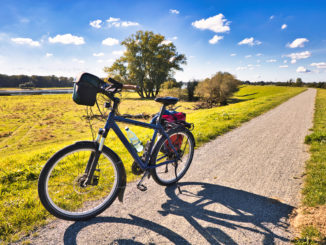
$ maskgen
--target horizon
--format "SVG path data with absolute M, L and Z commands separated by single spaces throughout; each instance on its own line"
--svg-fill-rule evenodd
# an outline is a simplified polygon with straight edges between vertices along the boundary
M 326 33 L 323 27 L 326 3 L 322 1 L 272 1 L 268 2 L 248 1 L 229 1 L 225 2 L 205 1 L 138 1 L 122 0 L 118 4 L 113 1 L 96 0 L 91 3 L 85 0 L 76 2 L 56 1 L 4 0 L 0 12 L 0 73 L 10 75 L 29 75 L 45 76 L 49 75 L 75 77 L 81 72 L 89 72 L 101 77 L 107 77 L 102 68 L 110 65 L 123 53 L 124 47 L 119 43 L 139 30 L 149 31 L 166 36 L 166 42 L 174 42 L 178 52 L 186 55 L 188 64 L 183 66 L 184 71 L 177 71 L 174 78 L 178 81 L 200 80 L 210 77 L 219 71 L 232 73 L 238 80 L 283 82 L 300 77 L 305 82 L 318 82 L 326 80 Z

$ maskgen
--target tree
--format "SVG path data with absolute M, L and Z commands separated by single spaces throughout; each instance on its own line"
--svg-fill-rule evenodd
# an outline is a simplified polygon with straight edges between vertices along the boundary
M 227 100 L 234 92 L 238 90 L 238 86 L 240 83 L 233 75 L 227 72 L 217 72 L 212 78 L 208 78 L 198 84 L 195 90 L 195 95 L 197 95 L 211 107 L 218 104 L 223 105 L 227 105 Z
M 192 80 L 194 81 L 190 81 L 188 82 L 186 87 L 187 91 L 188 99 L 190 101 L 194 101 L 195 99 L 195 95 L 194 97 L 195 91 L 195 90 L 199 82 L 196 80 Z
M 166 42 L 164 36 L 147 31 L 138 31 L 137 33 L 132 35 L 122 42 L 121 44 L 125 46 L 126 50 L 123 56 L 116 60 L 111 67 L 105 67 L 104 70 L 109 76 L 122 82 L 123 83 L 135 84 L 139 86 L 138 94 L 143 98 L 154 98 L 159 93 L 160 87 L 164 82 L 172 79 L 175 70 L 182 70 L 181 65 L 186 64 L 186 59 L 185 55 L 177 53 L 175 45 L 171 42 Z
M 180 88 L 182 87 L 182 82 L 178 82 L 174 79 L 170 79 L 172 80 L 167 81 L 160 85 L 162 86 L 159 88 L 164 89 Z
M 296 81 L 296 86 L 298 87 L 302 87 L 303 86 L 303 82 L 301 78 L 297 78 Z
M 19 88 L 24 89 L 31 89 L 35 87 L 35 84 L 31 81 L 32 82 L 28 82 L 20 84 L 19 83 Z

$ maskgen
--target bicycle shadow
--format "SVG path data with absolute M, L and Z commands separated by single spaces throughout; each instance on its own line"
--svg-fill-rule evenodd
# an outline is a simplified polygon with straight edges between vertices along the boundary
M 184 182 L 179 184 L 183 194 L 178 194 L 176 186 L 167 187 L 165 191 L 167 195 L 170 199 L 161 206 L 163 210 L 158 212 L 164 216 L 172 214 L 184 217 L 210 244 L 237 244 L 228 234 L 221 229 L 216 228 L 217 224 L 220 228 L 240 229 L 263 235 L 263 244 L 274 244 L 276 238 L 284 242 L 290 242 L 288 238 L 274 233 L 268 226 L 278 227 L 277 228 L 285 229 L 289 226 L 285 221 L 292 211 L 294 207 L 280 202 L 278 200 L 272 199 L 258 195 L 252 193 L 223 186 L 206 183 L 196 182 Z M 223 205 L 222 209 L 229 211 L 221 213 L 209 210 L 211 205 Z M 215 227 L 203 227 L 197 220 L 205 221 L 205 224 L 209 223 L 214 224 Z M 187 190 L 189 189 L 195 189 L 195 192 Z
M 173 244 L 190 244 L 186 239 L 169 229 L 161 225 L 151 221 L 129 214 L 130 219 L 125 218 L 109 217 L 97 217 L 87 221 L 80 222 L 76 222 L 67 228 L 64 234 L 64 245 L 77 245 L 77 236 L 80 231 L 88 226 L 96 224 L 107 223 L 112 223 L 125 224 L 137 226 L 142 228 L 146 228 L 160 235 L 165 237 Z M 140 245 L 144 243 L 135 241 L 131 238 L 132 239 L 128 239 L 122 238 L 124 239 L 117 239 L 109 243 L 115 245 L 122 244 L 126 245 L 130 244 L 138 244 Z
M 169 199 L 161 206 L 163 210 L 157 210 L 162 216 L 171 215 L 175 215 L 183 217 L 189 224 L 195 228 L 204 239 L 210 244 L 228 244 L 233 245 L 238 244 L 232 237 L 223 230 L 223 228 L 248 231 L 254 234 L 256 233 L 264 236 L 262 244 L 275 244 L 275 239 L 279 239 L 283 242 L 290 242 L 288 238 L 274 233 L 268 226 L 278 227 L 285 230 L 288 226 L 285 220 L 292 211 L 294 207 L 282 203 L 276 200 L 265 197 L 248 192 L 227 187 L 213 184 L 198 182 L 183 182 L 179 184 L 183 194 L 177 194 L 178 190 L 176 186 L 166 187 L 165 192 Z M 168 239 L 173 244 L 191 244 L 184 235 L 182 236 L 168 228 L 152 221 L 130 214 L 130 218 L 106 217 L 97 217 L 87 221 L 74 223 L 67 228 L 64 234 L 64 244 L 76 245 L 78 233 L 87 227 L 96 224 L 106 223 L 117 224 L 125 224 L 148 229 Z M 111 244 L 144 244 L 136 241 L 132 238 L 123 238 L 114 240 Z M 211 205 L 223 205 L 223 213 L 210 210 Z M 200 224 L 199 220 L 205 222 L 205 227 Z M 231 212 L 224 212 L 228 210 Z

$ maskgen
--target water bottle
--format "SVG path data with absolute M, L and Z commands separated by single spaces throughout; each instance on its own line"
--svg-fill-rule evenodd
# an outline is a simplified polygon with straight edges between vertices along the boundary
M 141 152 L 143 150 L 143 146 L 138 138 L 135 133 L 131 131 L 128 127 L 125 128 L 127 136 L 130 142 L 135 148 L 138 151 L 136 152 Z

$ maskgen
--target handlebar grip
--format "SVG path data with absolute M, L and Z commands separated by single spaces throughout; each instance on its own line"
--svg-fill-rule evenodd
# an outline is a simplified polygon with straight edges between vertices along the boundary
M 136 92 L 138 90 L 138 86 L 136 85 L 132 85 L 124 84 L 123 87 L 123 89 L 135 90 Z

